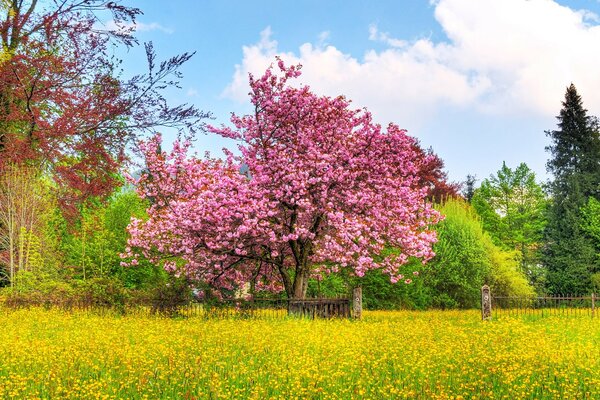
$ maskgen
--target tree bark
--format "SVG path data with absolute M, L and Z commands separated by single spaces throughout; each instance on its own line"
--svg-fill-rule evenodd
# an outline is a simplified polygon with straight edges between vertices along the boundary
M 297 273 L 294 279 L 293 288 L 293 292 L 291 298 L 298 299 L 305 299 L 308 285 L 309 271 L 308 267 L 305 265 L 297 269 Z

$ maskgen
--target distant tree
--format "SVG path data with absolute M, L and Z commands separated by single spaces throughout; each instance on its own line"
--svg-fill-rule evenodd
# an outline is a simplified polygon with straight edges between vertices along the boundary
M 35 168 L 22 166 L 9 165 L 5 167 L 4 173 L 0 175 L 0 281 L 4 281 L 11 286 L 15 286 L 19 276 L 26 272 L 39 274 L 47 272 L 45 267 L 53 260 L 49 255 L 52 250 L 46 240 L 46 226 L 53 208 L 52 199 L 49 187 L 40 178 L 39 173 Z
M 118 181 L 118 172 L 126 158 L 126 146 L 139 132 L 152 130 L 159 126 L 177 127 L 192 130 L 197 128 L 205 114 L 188 105 L 169 107 L 161 93 L 165 88 L 177 86 L 178 69 L 192 54 L 184 54 L 157 65 L 155 54 L 151 44 L 146 44 L 149 72 L 126 81 L 120 77 L 118 60 L 111 55 L 113 43 L 128 46 L 136 44 L 131 27 L 140 13 L 139 9 L 124 6 L 118 1 L 92 0 L 7 0 L 0 6 L 0 42 L 2 49 L 0 68 L 0 174 L 6 164 L 24 164 L 34 166 L 53 178 L 61 195 L 59 199 L 64 209 L 72 211 L 89 197 L 110 195 Z M 100 14 L 112 17 L 117 27 L 113 30 L 101 28 Z
M 600 201 L 593 197 L 589 197 L 587 204 L 584 205 L 581 210 L 582 215 L 581 222 L 581 228 L 583 232 L 592 243 L 595 252 L 594 256 L 596 265 L 600 264 Z M 600 272 L 595 269 L 591 276 L 592 289 L 596 292 L 600 291 Z
M 573 293 L 578 294 L 589 293 L 592 289 L 591 276 L 600 270 L 596 257 L 593 243 L 582 228 L 582 208 L 588 203 L 590 196 L 598 200 L 600 193 L 600 139 L 597 120 L 589 116 L 575 87 L 572 83 L 567 89 L 563 106 L 558 117 L 558 129 L 546 132 L 552 142 L 547 148 L 551 155 L 546 168 L 553 175 L 553 179 L 549 184 L 551 199 L 548 215 L 548 222 L 545 233 L 544 262 L 548 270 L 548 287 L 552 293 Z
M 535 173 L 523 162 L 513 170 L 508 167 L 503 163 L 502 167 L 497 173 L 482 181 L 481 186 L 475 191 L 471 203 L 482 219 L 484 228 L 491 236 L 495 244 L 505 249 L 518 251 L 520 255 L 521 267 L 528 276 L 532 284 L 539 286 L 544 277 L 540 275 L 540 251 L 546 219 L 546 212 L 547 200 L 542 188 L 535 180 Z
M 399 269 L 411 256 L 426 260 L 432 256 L 431 245 L 436 239 L 432 227 L 440 216 L 425 200 L 426 190 L 418 187 L 415 141 L 393 123 L 384 130 L 372 121 L 371 113 L 361 110 L 352 110 L 344 97 L 321 97 L 312 93 L 307 86 L 296 88 L 288 84 L 288 80 L 301 74 L 298 67 L 285 67 L 280 59 L 281 76 L 274 74 L 271 67 L 259 78 L 250 77 L 251 99 L 255 112 L 244 117 L 232 116 L 233 128 L 211 128 L 214 133 L 239 141 L 240 157 L 230 154 L 226 161 L 206 160 L 187 157 L 184 146 L 176 144 L 171 155 L 160 151 L 158 138 L 144 144 L 147 170 L 138 182 L 139 193 L 144 197 L 153 199 L 148 221 L 134 221 L 130 227 L 132 245 L 148 256 L 178 256 L 186 261 L 185 272 L 221 288 L 236 288 L 254 279 L 263 286 L 274 290 L 283 289 L 289 297 L 305 297 L 310 276 L 346 269 L 359 276 L 372 269 L 383 269 L 394 282 L 404 279 Z M 387 245 L 400 249 L 396 253 L 380 257 Z M 240 174 L 241 164 L 247 165 L 247 175 Z M 173 263 L 167 263 L 166 268 L 174 268 Z
M 464 182 L 464 187 L 462 193 L 463 196 L 467 202 L 471 202 L 472 199 L 475 192 L 475 185 L 477 181 L 476 176 L 474 175 L 468 174 L 465 181 Z

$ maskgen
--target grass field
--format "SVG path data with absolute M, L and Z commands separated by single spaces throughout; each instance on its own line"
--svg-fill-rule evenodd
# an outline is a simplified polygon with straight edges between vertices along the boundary
M 546 318 L 506 318 L 484 323 L 477 312 L 366 312 L 363 321 L 278 319 L 250 320 L 220 319 L 188 319 L 174 320 L 144 317 L 124 317 L 37 310 L 0 311 L 0 398 L 165 399 L 374 399 L 397 398 L 442 399 L 522 399 L 563 399 L 600 398 L 600 319 L 552 317 Z

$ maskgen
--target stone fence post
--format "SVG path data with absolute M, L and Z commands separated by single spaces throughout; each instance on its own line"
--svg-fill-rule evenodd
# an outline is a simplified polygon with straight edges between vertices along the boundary
M 363 287 L 359 286 L 353 289 L 353 318 L 356 319 L 361 319 L 362 317 L 362 288 Z
M 481 303 L 482 320 L 490 320 L 492 317 L 492 300 L 490 291 L 490 287 L 488 285 L 484 285 L 481 289 L 482 300 Z

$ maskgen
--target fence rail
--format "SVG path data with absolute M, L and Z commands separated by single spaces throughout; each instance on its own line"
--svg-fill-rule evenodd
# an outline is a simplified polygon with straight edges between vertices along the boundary
M 505 297 L 500 296 L 492 298 L 495 305 L 494 312 L 497 316 L 502 314 L 515 315 L 533 315 L 548 316 L 552 315 L 573 316 L 587 316 L 594 317 L 596 312 L 595 308 L 596 296 L 559 296 L 525 297 L 521 298 L 515 297 Z
M 597 312 L 596 305 L 598 298 L 596 294 L 592 294 L 588 296 L 572 295 L 540 296 L 521 297 L 513 296 L 494 296 L 489 287 L 485 286 L 482 289 L 482 317 L 484 320 L 492 317 L 499 317 L 504 315 L 513 316 L 527 315 L 544 317 L 547 316 L 574 316 L 579 317 L 583 316 L 596 317 Z
M 225 299 L 207 302 L 192 302 L 188 304 L 175 304 L 156 302 L 139 302 L 127 304 L 111 305 L 80 301 L 36 301 L 12 303 L 7 301 L 0 305 L 7 309 L 18 309 L 34 307 L 42 307 L 48 309 L 57 309 L 71 311 L 87 311 L 101 314 L 116 313 L 127 315 L 145 315 L 211 318 L 280 318 L 289 316 L 307 318 L 353 318 L 351 299 L 347 298 L 327 299 L 319 298 L 311 299 L 254 299 L 250 300 L 238 299 Z

